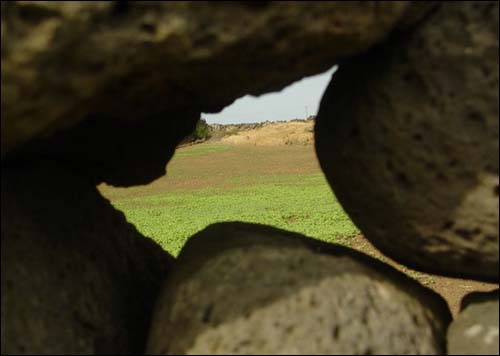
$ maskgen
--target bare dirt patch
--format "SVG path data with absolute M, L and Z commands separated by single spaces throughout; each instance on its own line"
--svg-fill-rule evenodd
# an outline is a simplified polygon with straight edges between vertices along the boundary
M 167 167 L 167 174 L 147 185 L 127 188 L 114 188 L 103 184 L 99 186 L 100 191 L 109 199 L 140 197 L 151 195 L 191 191 L 207 188 L 222 188 L 231 189 L 235 187 L 248 186 L 265 182 L 278 176 L 307 176 L 313 174 L 322 174 L 320 169 L 313 146 L 298 145 L 294 146 L 260 146 L 215 144 L 208 142 L 202 144 L 179 148 Z

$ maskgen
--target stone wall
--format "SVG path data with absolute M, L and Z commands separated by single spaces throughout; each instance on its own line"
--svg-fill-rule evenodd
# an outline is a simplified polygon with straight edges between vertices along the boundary
M 340 65 L 322 99 L 315 126 L 316 151 L 324 173 L 344 208 L 369 240 L 389 257 L 417 270 L 498 283 L 499 161 L 498 124 L 499 2 L 120 2 L 52 2 L 10 1 L 1 3 L 1 146 L 2 150 L 1 215 L 1 354 L 273 353 L 388 354 L 498 353 L 498 294 L 465 297 L 462 314 L 453 322 L 443 298 L 386 265 L 352 250 L 265 226 L 237 223 L 214 224 L 191 238 L 176 260 L 139 232 L 97 192 L 94 185 L 103 182 L 119 186 L 143 185 L 161 176 L 178 143 L 193 130 L 201 112 L 216 112 L 243 95 L 276 91 L 301 78 Z

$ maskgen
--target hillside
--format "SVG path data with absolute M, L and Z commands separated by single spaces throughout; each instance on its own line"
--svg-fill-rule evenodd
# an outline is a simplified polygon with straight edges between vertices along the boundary
M 313 139 L 314 119 L 307 120 L 294 120 L 286 122 L 271 122 L 267 121 L 262 123 L 219 125 L 221 124 L 210 125 L 211 129 L 212 141 L 218 141 L 225 144 L 263 146 L 305 145 L 313 145 Z

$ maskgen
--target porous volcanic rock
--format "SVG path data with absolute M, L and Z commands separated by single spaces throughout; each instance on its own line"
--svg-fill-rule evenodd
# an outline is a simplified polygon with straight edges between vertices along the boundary
M 388 266 L 367 256 L 344 247 L 319 242 L 300 235 L 265 226 L 241 223 L 220 223 L 208 227 L 191 238 L 181 252 L 155 308 L 147 349 L 148 354 L 438 354 L 444 353 L 446 329 L 451 317 L 447 305 L 441 297 Z
M 409 2 L 172 2 L 101 1 L 83 2 L 56 2 L 10 1 L 1 4 L 1 74 L 1 150 L 2 160 L 53 159 L 78 169 L 96 183 L 103 182 L 123 186 L 147 183 L 164 174 L 166 165 L 178 143 L 193 130 L 201 112 L 217 112 L 245 94 L 257 95 L 280 89 L 300 78 L 327 70 L 338 60 L 366 50 L 381 40 L 401 21 L 405 24 L 416 20 L 427 7 L 409 6 Z
M 498 282 L 499 265 L 499 2 L 445 2 L 411 31 L 393 36 L 387 43 L 357 58 L 340 65 L 322 99 L 315 127 L 317 153 L 322 168 L 340 202 L 356 224 L 376 247 L 395 260 L 416 269 L 445 275 Z
M 12 169 L 2 169 L 1 186 L 1 354 L 138 354 L 143 352 L 152 308 L 172 258 L 151 240 L 144 237 L 131 225 L 127 223 L 123 214 L 117 211 L 103 198 L 92 185 L 64 169 L 50 164 L 40 164 L 35 166 Z
M 488 293 L 473 293 L 464 297 L 464 304 L 463 309 L 457 318 L 449 325 L 447 342 L 448 346 L 448 354 L 453 355 L 499 355 L 499 293 L 497 289 L 496 291 Z

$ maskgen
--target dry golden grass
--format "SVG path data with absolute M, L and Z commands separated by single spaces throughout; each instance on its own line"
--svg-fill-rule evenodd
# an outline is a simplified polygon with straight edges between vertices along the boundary
M 270 146 L 299 145 L 313 145 L 313 121 L 308 121 L 306 122 L 283 122 L 273 123 L 263 127 L 252 130 L 238 132 L 237 134 L 225 137 L 220 141 L 223 143 L 237 145 Z

